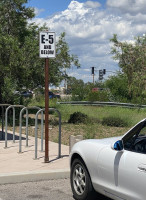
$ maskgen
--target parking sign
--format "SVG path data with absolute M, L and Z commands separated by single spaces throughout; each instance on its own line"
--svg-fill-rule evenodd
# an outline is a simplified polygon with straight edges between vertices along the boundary
M 56 41 L 55 32 L 40 32 L 40 46 L 39 44 L 40 50 L 40 58 L 55 58 L 56 56 Z

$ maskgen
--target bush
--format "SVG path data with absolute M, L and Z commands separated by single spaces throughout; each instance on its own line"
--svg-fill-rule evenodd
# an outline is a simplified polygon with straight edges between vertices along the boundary
M 104 90 L 103 91 L 91 92 L 89 93 L 86 99 L 88 101 L 109 101 L 108 92 L 109 91 Z
M 111 116 L 107 116 L 109 117 L 104 117 L 102 121 L 103 126 L 104 125 L 118 127 L 124 127 L 128 126 L 128 123 L 123 119 L 119 117 Z
M 70 115 L 70 120 L 69 118 L 68 123 L 78 124 L 79 123 L 86 123 L 88 119 L 88 116 L 87 115 L 80 112 L 74 112 L 74 113 Z

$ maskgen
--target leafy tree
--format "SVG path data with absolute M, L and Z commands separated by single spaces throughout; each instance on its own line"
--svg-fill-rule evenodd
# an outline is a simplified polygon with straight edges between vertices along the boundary
M 79 80 L 74 77 L 69 77 L 67 81 L 67 85 L 69 90 L 71 91 L 72 95 L 72 100 L 80 101 L 84 99 L 86 94 L 85 85 L 83 81 L 84 80 L 79 79 Z
M 108 90 L 106 90 L 105 85 L 104 83 L 100 82 L 96 81 L 98 82 L 93 83 L 95 84 L 91 83 L 86 83 L 86 89 L 87 93 L 86 98 L 87 101 L 108 101 L 109 99 Z M 93 91 L 93 88 L 98 88 L 98 90 L 97 91 Z
M 122 73 L 118 73 L 117 75 L 113 76 L 112 76 L 107 80 L 105 82 L 106 88 L 109 88 L 110 90 L 110 100 L 113 101 L 127 102 L 129 101 L 128 88 L 128 82 L 127 77 L 126 75 Z
M 104 84 L 100 82 L 95 82 L 95 84 L 88 82 L 89 83 L 84 83 L 83 80 L 78 80 L 74 77 L 69 77 L 68 81 L 68 91 L 69 89 L 72 95 L 72 100 L 76 100 L 80 101 L 84 100 L 89 101 L 108 101 L 108 91 L 104 90 L 103 87 L 104 89 Z M 102 88 L 103 90 L 98 90 L 97 92 L 93 92 L 92 89 L 95 88 Z
M 65 40 L 65 32 L 62 32 L 60 36 L 58 41 L 56 45 L 56 59 L 54 59 L 50 60 L 50 66 L 51 64 L 50 71 L 50 83 L 57 86 L 60 82 L 68 77 L 66 73 L 66 69 L 71 67 L 72 66 L 76 66 L 78 69 L 80 66 L 77 56 L 75 55 L 70 54 L 69 46 Z
M 28 20 L 34 18 L 34 9 L 25 7 L 28 0 L 2 0 L 0 3 L 0 102 L 5 102 L 14 103 L 14 98 L 13 91 L 17 90 L 21 91 L 24 86 L 27 89 L 33 89 L 40 85 L 44 86 L 44 59 L 39 59 L 39 31 L 46 29 L 45 25 L 39 28 L 36 24 L 28 24 Z M 79 65 L 77 57 L 73 55 L 70 55 L 68 43 L 65 40 L 65 33 L 62 33 L 56 45 L 57 49 L 57 54 L 56 59 L 50 61 L 50 83 L 57 86 L 64 77 L 65 73 L 64 69 L 69 68 L 73 65 L 79 67 Z
M 135 43 L 121 42 L 117 39 L 117 35 L 115 34 L 111 40 L 111 43 L 112 41 L 114 45 L 112 48 L 112 54 L 114 54 L 114 59 L 119 61 L 119 65 L 121 68 L 123 73 L 126 75 L 128 83 L 128 91 L 129 99 L 132 101 L 139 103 L 144 103 L 146 100 L 146 92 L 145 94 L 146 86 L 146 34 L 141 37 L 139 37 L 135 38 Z
M 14 85 L 17 84 L 17 79 L 15 79 L 15 75 L 17 74 L 17 71 L 22 72 L 18 69 L 20 69 L 20 61 L 23 56 L 21 48 L 23 47 L 23 42 L 24 44 L 25 37 L 28 33 L 27 28 L 27 19 L 31 19 L 34 15 L 34 11 L 30 8 L 26 8 L 22 5 L 28 1 L 24 0 L 5 0 L 7 1 L 2 0 L 0 3 L 0 102 L 4 102 L 3 99 L 4 95 L 6 99 L 10 99 L 8 97 L 12 95 L 9 93 L 5 95 L 12 84 L 14 81 Z M 21 73 L 19 75 L 21 78 Z

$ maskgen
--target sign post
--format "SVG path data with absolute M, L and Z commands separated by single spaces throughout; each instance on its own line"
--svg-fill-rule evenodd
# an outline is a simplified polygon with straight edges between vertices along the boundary
M 54 32 L 50 32 L 44 31 L 45 32 L 40 32 L 40 58 L 45 58 L 45 160 L 44 158 L 45 163 L 48 163 L 49 161 L 49 58 L 55 58 L 56 56 L 56 51 L 55 42 L 56 44 L 55 34 Z
M 45 163 L 48 163 L 49 161 L 49 122 L 48 124 L 49 118 L 49 97 L 48 92 L 49 94 L 49 88 L 48 90 L 49 86 L 49 58 L 46 58 L 45 61 Z

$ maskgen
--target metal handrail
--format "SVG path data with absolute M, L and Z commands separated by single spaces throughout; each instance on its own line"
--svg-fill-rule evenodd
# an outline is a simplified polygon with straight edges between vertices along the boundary
M 53 108 L 49 108 L 49 111 L 56 111 L 58 113 L 59 119 L 59 133 L 58 146 L 59 144 L 58 149 L 58 157 L 56 158 L 61 158 L 61 114 L 57 109 Z M 37 154 L 38 140 L 37 142 L 38 134 L 38 125 L 37 120 L 38 122 L 38 116 L 40 112 L 45 111 L 45 108 L 40 110 L 36 113 L 35 124 L 35 159 L 37 159 Z M 40 141 L 42 142 L 42 140 Z M 42 145 L 42 143 L 40 144 Z
M 15 108 L 22 108 L 25 106 L 21 105 L 11 105 L 6 109 L 5 120 L 5 148 L 7 148 L 7 133 L 8 119 L 8 112 L 11 107 L 13 110 L 13 142 L 15 142 Z
M 11 105 L 9 104 L 0 104 L 0 106 L 2 109 L 2 138 L 3 140 L 4 128 L 4 107 L 7 107 Z
M 31 109 L 35 109 L 39 110 L 42 108 L 35 106 L 31 106 L 33 107 L 26 107 L 22 108 L 21 112 L 20 110 L 19 121 L 19 153 L 23 152 L 22 151 L 22 115 L 25 110 L 26 110 L 26 146 L 28 146 L 28 110 Z M 40 114 L 42 114 L 41 119 L 41 136 L 43 139 L 43 112 Z M 43 144 L 42 147 L 43 148 Z M 43 151 L 43 149 L 41 150 Z
M 14 105 L 4 104 L 0 104 L 0 106 L 9 106 L 6 108 L 5 117 L 5 148 L 7 148 L 7 138 L 8 120 L 8 112 L 12 107 L 13 111 L 13 142 L 15 142 L 15 108 L 22 108 L 20 112 L 19 119 L 19 138 L 19 153 L 23 152 L 22 151 L 22 115 L 25 110 L 26 110 L 26 146 L 28 146 L 28 109 L 38 109 L 38 112 L 36 113 L 35 120 L 35 159 L 37 159 L 37 151 L 38 143 L 37 145 L 38 129 L 38 116 L 40 113 L 41 111 L 41 151 L 43 151 L 43 123 L 44 119 L 43 112 L 45 111 L 45 107 L 44 109 L 39 109 L 41 108 L 33 106 L 31 107 L 26 107 L 22 105 Z M 56 111 L 58 113 L 59 119 L 59 127 L 58 144 L 58 157 L 56 158 L 61 158 L 61 114 L 58 110 L 54 108 L 51 108 L 48 110 L 52 111 Z

